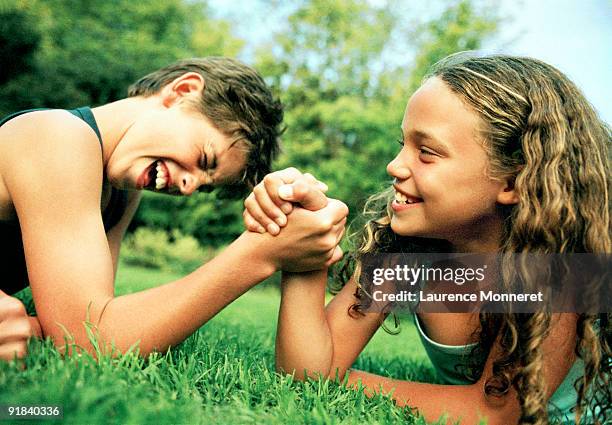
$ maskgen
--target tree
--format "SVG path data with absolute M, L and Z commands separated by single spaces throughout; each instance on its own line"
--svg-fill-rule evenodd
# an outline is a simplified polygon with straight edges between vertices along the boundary
M 284 137 L 284 153 L 277 168 L 291 165 L 313 173 L 329 185 L 330 195 L 346 201 L 354 217 L 365 199 L 390 183 L 385 167 L 400 148 L 395 142 L 401 135 L 400 126 L 407 98 L 418 86 L 430 65 L 450 53 L 479 47 L 482 40 L 496 29 L 496 20 L 493 11 L 475 6 L 473 1 L 445 2 L 440 15 L 421 24 L 416 33 L 401 29 L 397 11 L 389 2 L 376 6 L 366 0 L 307 0 L 302 2 L 288 18 L 289 30 L 276 35 L 273 45 L 260 52 L 258 66 L 279 89 L 286 107 L 287 130 Z M 403 59 L 391 64 L 386 63 L 385 49 L 391 45 L 401 52 L 416 52 L 414 64 L 409 63 L 412 56 L 407 53 Z
M 9 16 L 31 16 L 36 25 L 11 34 L 12 40 L 21 40 L 22 45 L 40 36 L 31 69 L 26 68 L 0 87 L 0 114 L 31 107 L 73 107 L 86 104 L 95 105 L 106 103 L 124 97 L 130 84 L 145 74 L 181 58 L 211 55 L 235 55 L 242 44 L 229 33 L 229 23 L 211 21 L 207 16 L 208 11 L 206 2 L 186 2 L 179 0 L 147 2 L 134 2 L 127 0 L 118 0 L 111 2 L 93 2 L 82 0 L 25 0 L 15 4 L 13 8 L 2 11 L 2 22 Z
M 0 117 L 16 110 L 38 107 L 72 108 L 84 105 L 99 105 L 125 97 L 128 86 L 142 76 L 180 58 L 215 55 L 236 56 L 243 42 L 230 34 L 230 23 L 210 18 L 207 2 L 174 0 L 139 2 L 120 0 L 109 2 L 93 2 L 85 0 L 23 0 L 0 8 L 0 48 L 2 53 L 0 73 Z M 202 203 L 202 196 L 187 200 L 176 197 L 162 197 L 146 192 L 132 228 L 142 225 L 167 230 L 178 228 L 182 233 L 197 236 L 202 243 L 222 245 L 240 233 L 240 203 L 230 203 L 221 208 L 212 194 Z M 219 221 L 227 221 L 229 225 L 221 225 Z

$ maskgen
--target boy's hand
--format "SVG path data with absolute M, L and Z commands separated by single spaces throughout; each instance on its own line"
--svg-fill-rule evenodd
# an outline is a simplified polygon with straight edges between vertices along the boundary
M 269 174 L 264 177 L 263 181 L 256 186 L 253 191 L 245 201 L 245 209 L 243 217 L 247 230 L 262 233 L 266 232 L 276 236 L 287 223 L 287 216 L 293 209 L 292 203 L 299 203 L 302 207 L 313 211 L 325 207 L 328 203 L 314 197 L 308 192 L 308 187 L 315 189 L 321 193 L 325 193 L 328 189 L 326 185 L 307 173 L 303 174 L 295 168 L 289 168 Z
M 250 232 L 245 232 L 244 236 L 253 238 L 259 245 L 258 251 L 265 259 L 273 264 L 275 270 L 294 272 L 303 272 L 324 269 L 339 260 L 342 256 L 342 251 L 338 245 L 344 233 L 348 209 L 346 205 L 340 201 L 326 198 L 323 193 L 310 187 L 306 186 L 306 195 L 302 198 L 306 204 L 318 209 L 314 211 L 310 211 L 304 208 L 295 208 L 288 223 L 279 235 L 273 236 L 268 233 L 261 235 L 255 235 Z M 301 187 L 298 182 L 297 187 Z
M 27 343 L 29 338 L 34 336 L 38 338 L 42 336 L 40 325 L 36 318 L 28 316 L 23 304 L 16 298 L 9 296 L 0 290 L 0 359 L 12 361 L 15 357 L 22 358 L 27 354 Z

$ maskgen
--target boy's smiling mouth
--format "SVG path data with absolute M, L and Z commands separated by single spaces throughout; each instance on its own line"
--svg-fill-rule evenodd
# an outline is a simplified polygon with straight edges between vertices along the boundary
M 146 168 L 139 179 L 139 186 L 144 189 L 159 191 L 167 189 L 171 186 L 171 177 L 167 165 L 161 160 L 155 161 Z

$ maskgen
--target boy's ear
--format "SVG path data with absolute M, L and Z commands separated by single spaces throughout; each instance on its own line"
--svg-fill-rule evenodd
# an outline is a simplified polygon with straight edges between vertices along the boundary
M 504 205 L 513 205 L 518 204 L 519 200 L 518 196 L 515 189 L 515 181 L 514 177 L 510 178 L 507 178 L 504 185 L 500 191 L 497 196 L 497 203 Z
M 186 96 L 201 95 L 205 87 L 204 78 L 199 74 L 195 72 L 187 72 L 166 85 L 162 90 L 162 99 L 164 106 L 169 107 Z

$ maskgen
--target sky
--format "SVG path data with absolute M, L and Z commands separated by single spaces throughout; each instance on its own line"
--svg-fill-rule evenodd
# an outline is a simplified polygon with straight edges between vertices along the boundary
M 612 126 L 612 85 L 609 80 L 612 75 L 612 0 L 499 0 L 492 4 L 498 4 L 503 16 L 510 16 L 500 27 L 498 35 L 484 44 L 483 49 L 538 58 L 558 68 L 577 84 L 605 121 Z M 284 17 L 288 10 L 287 3 L 280 0 L 209 0 L 209 5 L 216 16 L 239 22 L 234 28 L 236 35 L 246 40 L 245 60 L 249 61 L 252 52 L 251 47 L 265 41 L 270 41 L 272 29 L 283 27 Z M 407 2 L 402 7 L 414 7 L 422 11 L 428 7 L 428 0 L 398 0 Z M 373 5 L 386 0 L 370 0 Z

